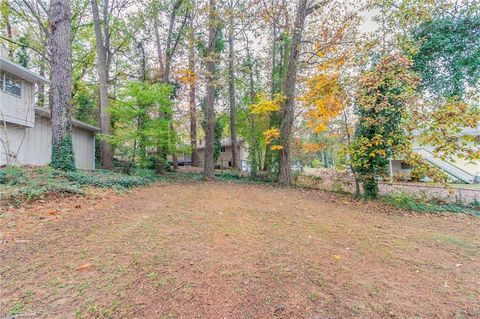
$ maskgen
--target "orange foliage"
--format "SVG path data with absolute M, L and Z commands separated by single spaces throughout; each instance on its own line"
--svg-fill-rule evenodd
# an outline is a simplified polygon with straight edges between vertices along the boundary
M 308 127 L 310 127 L 315 134 L 327 130 L 327 126 L 330 121 L 341 113 L 345 106 L 346 102 L 345 94 L 340 84 L 340 69 L 345 63 L 346 56 L 342 55 L 334 58 L 325 58 L 323 62 L 317 67 L 317 73 L 307 80 L 307 92 L 299 99 L 306 105 L 307 109 L 305 115 Z M 324 58 L 324 52 L 318 54 L 320 58 Z
M 281 145 L 273 145 L 272 147 L 271 145 L 271 150 L 275 151 L 280 150 L 284 149 L 283 148 L 283 146 Z
M 188 84 L 194 84 L 196 80 L 196 76 L 195 72 L 189 69 L 182 69 L 177 72 L 178 78 L 178 79 L 181 83 Z
M 325 148 L 326 146 L 325 144 L 321 143 L 303 143 L 301 146 L 303 151 L 306 153 L 315 153 Z
M 272 128 L 263 132 L 263 136 L 264 134 L 266 144 L 270 144 L 271 143 L 273 139 L 281 137 L 280 136 L 280 130 L 277 128 Z
M 251 105 L 252 110 L 251 111 L 252 114 L 262 114 L 279 111 L 281 103 L 285 100 L 286 97 L 281 94 L 275 94 L 275 96 L 273 100 L 268 99 L 267 95 L 263 93 L 261 93 L 258 97 L 259 101 L 258 103 Z

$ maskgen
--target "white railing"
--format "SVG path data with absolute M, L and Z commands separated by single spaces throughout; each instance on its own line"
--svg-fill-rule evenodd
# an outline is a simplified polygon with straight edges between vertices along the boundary
M 438 158 L 430 151 L 424 148 L 417 148 L 413 150 L 418 154 L 421 155 L 424 159 L 433 165 L 437 166 L 439 168 L 449 175 L 460 181 L 467 183 L 474 183 L 474 175 L 473 175 L 451 163 Z

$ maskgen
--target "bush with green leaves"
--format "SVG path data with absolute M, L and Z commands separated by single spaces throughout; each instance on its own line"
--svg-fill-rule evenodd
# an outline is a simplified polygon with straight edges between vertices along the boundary
M 93 172 L 85 171 L 67 172 L 66 175 L 67 180 L 81 186 L 92 186 L 102 188 L 111 188 L 120 189 L 146 185 L 153 182 L 156 178 L 152 175 L 146 176 L 126 175 L 120 174 L 105 170 L 98 170 Z
M 378 186 L 377 179 L 386 174 L 389 160 L 398 150 L 406 147 L 409 141 L 405 133 L 406 107 L 414 99 L 417 77 L 411 70 L 411 62 L 403 56 L 393 55 L 382 58 L 373 69 L 362 74 L 359 85 L 357 100 L 357 112 L 359 119 L 356 126 L 355 135 L 350 147 L 350 155 L 353 169 L 358 173 L 363 186 L 365 197 L 375 199 L 378 195 Z
M 124 160 L 130 162 L 133 166 L 148 167 L 151 163 L 151 155 L 150 151 L 154 150 L 161 149 L 156 160 L 166 162 L 166 154 L 174 151 L 178 139 L 174 130 L 172 130 L 172 103 L 171 98 L 173 94 L 174 86 L 164 83 L 132 82 L 121 91 L 117 100 L 109 109 L 110 112 L 115 122 L 115 127 L 111 135 L 106 137 L 123 155 Z
M 144 170 L 134 175 L 125 175 L 105 170 L 87 171 L 64 171 L 55 169 L 51 167 L 34 167 L 8 166 L 0 171 L 0 198 L 5 199 L 11 199 L 15 201 L 28 200 L 42 198 L 49 194 L 81 194 L 83 187 L 89 186 L 102 188 L 123 189 L 147 185 L 160 179 L 150 170 Z
M 57 169 L 68 171 L 75 171 L 75 158 L 73 150 L 72 134 L 70 129 L 68 133 L 56 142 L 52 144 L 51 159 L 51 166 Z
M 23 199 L 28 200 L 40 198 L 49 193 L 63 193 L 76 194 L 81 192 L 78 185 L 69 183 L 62 178 L 65 172 L 49 167 L 29 168 L 17 166 L 9 166 L 0 171 L 0 199 L 10 198 L 16 201 Z
M 381 197 L 382 201 L 395 207 L 412 211 L 434 213 L 448 212 L 469 214 L 480 217 L 480 207 L 476 206 L 475 202 L 470 205 L 444 203 L 429 201 L 426 196 L 414 196 L 405 192 L 395 192 Z
M 312 160 L 311 165 L 312 168 L 319 168 L 323 166 L 323 163 L 318 159 L 316 158 Z

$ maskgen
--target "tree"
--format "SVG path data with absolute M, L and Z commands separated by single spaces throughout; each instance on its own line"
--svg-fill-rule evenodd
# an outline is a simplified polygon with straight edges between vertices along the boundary
M 289 186 L 291 183 L 291 169 L 290 146 L 290 140 L 294 117 L 295 92 L 297 75 L 297 68 L 300 52 L 300 46 L 306 17 L 308 12 L 307 4 L 307 0 L 299 0 L 296 14 L 296 18 L 293 30 L 287 71 L 283 89 L 283 92 L 286 98 L 284 102 L 282 103 L 280 112 L 281 116 L 280 130 L 281 134 L 280 139 L 280 150 L 279 182 L 284 186 Z
M 232 147 L 232 166 L 237 169 L 239 169 L 239 160 L 237 152 L 237 132 L 236 107 L 235 98 L 236 100 L 235 91 L 235 81 L 234 58 L 234 28 L 235 18 L 233 10 L 233 4 L 231 4 L 230 7 L 228 26 L 228 42 L 229 46 L 228 57 L 228 87 L 229 101 L 230 123 L 230 132 Z
M 50 33 L 49 42 L 51 53 L 51 82 L 49 99 L 50 103 L 52 126 L 52 150 L 51 165 L 56 168 L 66 170 L 74 170 L 75 166 L 73 149 L 71 131 L 71 62 L 70 58 L 71 54 L 71 17 L 70 4 L 69 0 L 52 0 L 50 4 Z
M 170 7 L 168 18 L 168 26 L 166 36 L 165 47 L 163 50 L 159 27 L 158 17 L 163 8 L 163 4 L 157 1 L 153 1 L 151 5 L 154 25 L 157 53 L 157 57 L 160 69 L 160 81 L 167 83 L 171 83 L 171 70 L 174 56 L 178 48 L 190 15 L 190 10 L 188 1 L 182 0 L 176 0 L 166 5 Z M 171 151 L 173 166 L 174 170 L 178 169 L 177 149 L 174 144 Z M 177 134 L 172 120 L 171 125 L 171 129 L 174 134 Z M 178 18 L 180 18 L 180 25 L 177 27 Z
M 0 5 L 0 27 L 3 33 L 7 36 L 9 40 L 12 40 L 12 25 L 11 20 L 12 12 L 9 0 L 1 0 Z M 13 58 L 13 50 L 9 47 L 8 49 L 10 58 Z
M 480 16 L 463 16 L 457 17 L 448 15 L 444 17 L 436 18 L 423 23 L 417 28 L 413 30 L 413 38 L 418 47 L 413 57 L 413 68 L 421 75 L 421 89 L 428 93 L 433 94 L 435 98 L 439 96 L 454 97 L 464 100 L 469 87 L 476 87 L 480 80 Z
M 209 0 L 208 13 L 208 41 L 206 63 L 207 93 L 206 91 L 207 103 L 205 109 L 205 118 L 206 122 L 205 133 L 205 146 L 204 155 L 205 159 L 204 168 L 204 173 L 206 177 L 210 179 L 214 178 L 215 163 L 214 160 L 214 137 L 215 115 L 215 83 L 214 83 L 216 75 L 216 42 L 217 38 L 216 34 L 218 29 L 217 24 L 216 0 Z
M 26 37 L 27 36 L 22 36 L 19 40 L 19 49 L 16 56 L 18 63 L 24 67 L 28 68 L 29 60 L 28 54 L 26 48 L 27 50 L 28 41 Z
M 108 106 L 108 84 L 109 70 L 111 58 L 107 56 L 110 51 L 110 35 L 108 18 L 109 20 L 109 11 L 108 0 L 104 2 L 103 8 L 104 12 L 103 23 L 100 19 L 100 15 L 97 0 L 91 0 L 91 4 L 96 42 L 97 64 L 99 83 L 100 109 L 100 125 L 101 131 L 104 136 L 108 136 L 111 132 L 111 126 L 109 113 L 107 112 Z M 107 139 L 103 138 L 100 145 L 101 155 L 102 167 L 106 169 L 113 169 L 113 151 L 111 145 Z
M 195 13 L 191 12 L 190 17 L 190 22 L 188 36 L 188 71 L 189 97 L 189 106 L 190 128 L 190 134 L 191 160 L 194 167 L 199 165 L 197 150 L 197 118 L 196 95 L 196 89 L 197 81 L 195 63 L 196 63 L 195 46 L 194 23 L 194 14 Z
M 183 17 L 181 17 L 181 22 L 177 29 L 175 28 L 177 20 L 181 12 L 182 6 L 188 1 L 182 0 L 174 0 L 168 19 L 168 27 L 165 45 L 165 49 L 163 51 L 158 30 L 158 24 L 157 17 L 154 16 L 157 47 L 157 51 L 160 68 L 163 71 L 161 80 L 168 83 L 170 79 L 171 70 L 173 59 L 183 34 L 184 29 L 188 20 L 190 10 L 183 10 Z M 156 14 L 159 13 L 157 8 Z
M 249 146 L 248 162 L 250 166 L 250 175 L 252 178 L 256 178 L 258 170 L 260 169 L 262 161 L 262 156 L 261 151 L 263 139 L 262 133 L 267 129 L 265 123 L 265 115 L 268 111 L 263 112 L 261 107 L 259 112 L 254 112 L 257 108 L 257 104 L 262 103 L 262 100 L 268 100 L 264 94 L 259 93 L 260 90 L 255 80 L 258 72 L 256 69 L 257 62 L 253 55 L 251 48 L 251 43 L 246 35 L 245 38 L 246 58 L 244 62 L 244 72 L 245 77 L 244 81 L 245 91 L 244 103 L 246 104 L 245 113 L 246 126 L 243 134 L 246 138 Z
M 222 145 L 221 142 L 223 133 L 224 125 L 224 124 L 219 117 L 216 117 L 215 121 L 214 134 L 214 162 L 216 163 L 217 161 L 220 157 Z
M 150 165 L 150 157 L 147 155 L 155 149 L 171 149 L 171 131 L 170 126 L 171 120 L 171 116 L 159 116 L 159 114 L 170 115 L 172 112 L 172 103 L 170 98 L 173 91 L 173 87 L 166 83 L 130 82 L 121 92 L 117 101 L 109 109 L 116 124 L 112 135 L 109 136 L 109 140 L 120 149 L 125 157 L 130 156 L 129 163 L 126 168 L 127 173 L 137 164 L 144 167 Z M 157 155 L 156 161 L 159 162 L 159 166 L 164 167 L 166 164 L 165 152 L 155 154 Z
M 319 49 L 318 56 L 325 59 L 317 66 L 316 73 L 307 79 L 306 87 L 306 91 L 300 99 L 305 104 L 306 108 L 305 117 L 307 121 L 307 126 L 315 133 L 319 133 L 327 130 L 327 126 L 330 121 L 341 114 L 346 105 L 346 94 L 340 80 L 340 70 L 345 62 L 345 56 L 341 55 L 340 56 L 326 57 L 326 53 Z
M 286 1 L 272 0 L 270 5 L 265 10 L 264 16 L 268 25 L 272 29 L 271 36 L 271 45 L 270 49 L 271 53 L 270 86 L 270 99 L 275 99 L 275 95 L 282 92 L 283 85 L 287 69 L 290 51 L 291 38 L 289 35 L 290 31 L 289 12 Z M 265 156 L 263 170 L 272 174 L 275 178 L 278 177 L 278 162 L 279 160 L 278 151 L 273 151 L 268 143 L 265 147 Z M 270 112 L 269 127 L 280 127 L 280 115 L 278 111 Z
M 478 57 L 480 44 L 478 34 L 480 29 L 477 5 L 470 1 L 433 1 L 423 0 L 415 1 L 395 0 L 388 2 L 381 0 L 372 0 L 371 4 L 381 11 L 382 32 L 379 41 L 383 42 L 383 50 L 374 49 L 368 54 L 379 57 L 374 51 L 391 52 L 402 52 L 413 60 L 413 70 L 418 73 L 420 80 L 417 89 L 420 95 L 417 107 L 409 106 L 410 117 L 404 124 L 406 130 L 417 132 L 416 140 L 419 145 L 433 146 L 432 152 L 438 158 L 454 161 L 460 158 L 471 160 L 480 158 L 480 151 L 473 146 L 472 137 L 461 133 L 464 129 L 478 127 L 480 120 L 480 111 L 478 107 L 479 96 L 477 88 L 480 77 L 480 66 Z M 410 148 L 404 150 L 404 154 L 420 177 L 427 176 L 437 182 L 445 181 L 445 175 L 426 165 L 424 160 Z
M 353 168 L 358 172 L 364 189 L 364 193 L 367 198 L 376 198 L 378 194 L 377 178 L 386 174 L 386 169 L 389 163 L 389 158 L 409 148 L 411 140 L 411 132 L 405 131 L 405 125 L 409 120 L 407 107 L 415 102 L 416 95 L 415 91 L 418 80 L 416 75 L 411 69 L 411 61 L 400 55 L 392 55 L 381 59 L 373 69 L 362 74 L 359 80 L 360 84 L 357 93 L 357 113 L 359 117 L 354 138 L 352 142 L 350 153 Z

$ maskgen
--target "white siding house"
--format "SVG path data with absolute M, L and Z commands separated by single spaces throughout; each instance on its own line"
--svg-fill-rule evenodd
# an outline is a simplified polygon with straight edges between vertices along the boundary
M 418 143 L 414 143 L 412 150 L 422 157 L 427 162 L 437 167 L 448 175 L 454 180 L 466 183 L 480 183 L 480 160 L 473 160 L 469 161 L 461 158 L 445 159 L 440 158 L 434 154 L 434 147 L 430 145 L 419 145 Z M 411 167 L 400 158 L 390 160 L 390 176 L 395 177 L 408 178 L 412 169 Z M 463 129 L 459 136 L 469 136 L 473 137 L 474 142 L 468 142 L 469 147 L 473 150 L 479 151 L 480 145 L 480 127 L 476 129 Z
M 220 166 L 221 168 L 225 168 L 232 167 L 232 143 L 230 138 L 225 138 L 221 140 L 221 152 L 219 157 L 216 163 L 216 166 Z M 237 140 L 237 152 L 241 167 L 242 170 L 248 170 L 248 162 L 247 164 L 248 156 L 248 144 L 242 139 Z M 199 160 L 199 165 L 201 168 L 204 164 L 205 158 L 205 140 L 202 139 L 197 146 L 197 152 Z
M 35 165 L 48 165 L 51 160 L 51 140 L 52 128 L 50 118 L 50 111 L 47 109 L 35 107 L 35 84 L 48 84 L 48 80 L 41 76 L 9 60 L 6 54 L 2 52 L 0 60 L 0 166 L 12 163 Z M 95 134 L 99 129 L 79 121 L 73 120 L 72 140 L 75 156 L 76 167 L 82 169 L 95 169 Z

